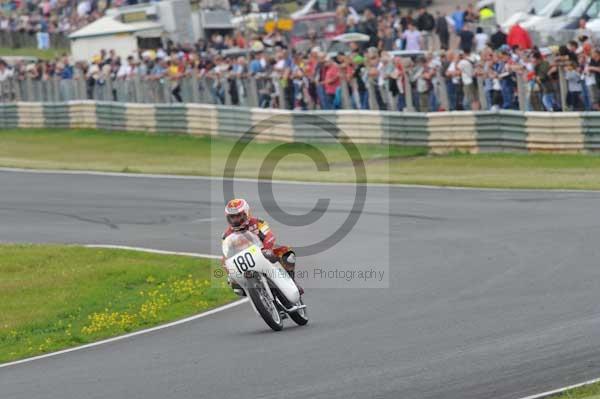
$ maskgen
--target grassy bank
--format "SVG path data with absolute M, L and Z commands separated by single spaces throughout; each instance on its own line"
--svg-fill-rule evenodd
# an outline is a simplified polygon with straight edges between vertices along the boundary
M 148 327 L 194 314 L 232 301 L 235 296 L 223 281 L 211 281 L 211 270 L 215 265 L 212 260 L 107 249 L 96 249 L 73 246 L 43 245 L 0 245 L 0 290 L 2 297 L 0 304 L 0 363 L 75 346 Z
M 16 49 L 0 47 L 0 58 L 6 56 L 31 56 L 36 57 L 43 60 L 51 60 L 61 56 L 64 54 L 70 52 L 66 49 L 48 49 L 42 50 L 35 48 L 20 48 Z
M 571 390 L 559 395 L 551 397 L 554 399 L 600 399 L 600 383 L 595 383 L 597 384 L 593 384 Z
M 79 169 L 122 172 L 222 176 L 226 160 L 234 145 L 235 140 L 171 135 L 152 135 L 81 130 L 17 129 L 0 131 L 0 166 L 48 169 Z M 369 182 L 508 188 L 551 188 L 600 189 L 600 157 L 595 155 L 513 154 L 452 154 L 441 156 L 428 155 L 425 148 L 402 148 L 379 145 L 359 145 L 360 155 L 365 162 Z M 336 144 L 318 144 L 318 148 L 324 153 L 331 167 L 327 172 L 317 171 L 314 162 L 305 155 L 298 154 L 287 156 L 276 165 L 274 177 L 280 179 L 315 181 L 354 181 L 353 161 L 342 147 Z M 259 177 L 259 168 L 269 153 L 282 143 L 253 143 L 245 150 L 237 168 L 236 177 Z M 286 151 L 303 150 L 307 146 L 299 144 L 289 146 Z

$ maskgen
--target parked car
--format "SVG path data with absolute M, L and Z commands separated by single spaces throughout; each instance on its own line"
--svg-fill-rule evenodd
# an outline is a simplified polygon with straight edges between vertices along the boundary
M 578 26 L 578 22 L 580 18 L 591 19 L 589 18 L 597 16 L 600 11 L 600 0 L 580 0 L 568 13 L 555 16 L 538 22 L 529 28 L 538 31 L 558 31 L 568 29 L 576 29 Z
M 586 25 L 586 29 L 587 29 L 594 34 L 599 35 L 600 35 L 600 11 L 595 15 L 591 16 Z
M 518 12 L 514 14 L 502 23 L 502 27 L 507 30 L 515 24 L 518 23 L 523 27 L 527 29 L 541 21 L 562 15 L 565 15 L 573 9 L 578 0 L 548 0 L 550 1 L 536 2 L 531 9 L 527 13 L 523 12 Z
M 343 24 L 338 26 L 335 12 L 328 12 L 324 13 L 315 13 L 302 16 L 293 20 L 294 25 L 290 34 L 291 39 L 290 40 L 291 45 L 294 46 L 301 42 L 309 39 L 310 34 L 315 35 L 315 38 L 319 40 L 331 40 L 339 34 L 343 33 Z
M 528 18 L 529 16 L 534 15 L 546 5 L 548 0 L 480 0 L 476 5 L 476 9 L 488 8 L 494 11 L 496 23 L 500 24 L 508 30 L 515 22 L 520 22 Z

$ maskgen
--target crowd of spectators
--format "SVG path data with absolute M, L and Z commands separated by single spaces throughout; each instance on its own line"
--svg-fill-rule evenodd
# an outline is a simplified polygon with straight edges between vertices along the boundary
M 208 40 L 185 46 L 167 42 L 163 49 L 145 50 L 122 58 L 110 50 L 97 54 L 92 60 L 73 62 L 67 56 L 51 61 L 41 61 L 36 64 L 17 64 L 12 69 L 0 61 L 0 82 L 11 76 L 17 80 L 80 79 L 86 82 L 88 97 L 93 98 L 94 89 L 109 82 L 144 81 L 167 85 L 173 102 L 182 102 L 181 82 L 193 76 L 200 83 L 193 89 L 209 91 L 213 103 L 243 105 L 249 92 L 256 92 L 259 106 L 293 109 L 337 109 L 341 108 L 401 110 L 410 109 L 421 111 L 497 109 L 518 109 L 524 105 L 530 110 L 558 111 L 566 107 L 561 101 L 561 78 L 564 82 L 568 110 L 599 110 L 600 54 L 582 27 L 573 41 L 560 46 L 537 48 L 526 31 L 516 25 L 508 33 L 497 27 L 491 32 L 472 5 L 454 10 L 448 15 L 432 14 L 425 8 L 412 12 L 398 10 L 390 2 L 387 8 L 367 9 L 360 15 L 343 5 L 337 8 L 337 27 L 340 32 L 366 34 L 369 40 L 363 42 L 351 42 L 345 51 L 330 53 L 316 31 L 310 32 L 304 46 L 290 46 L 286 35 L 276 30 L 269 33 L 250 35 L 240 31 L 224 36 L 216 33 Z M 250 89 L 249 84 L 256 84 L 255 91 Z M 409 51 L 410 56 L 396 50 Z
M 107 8 L 125 5 L 137 4 L 139 0 L 8 0 L 0 2 L 0 32 L 19 32 L 33 34 L 40 32 L 45 33 L 53 33 L 68 34 L 88 24 L 101 17 Z
M 0 32 L 19 32 L 33 34 L 40 32 L 67 34 L 83 27 L 101 17 L 108 8 L 145 3 L 157 2 L 161 0 L 3 0 L 0 4 Z M 230 2 L 232 8 L 239 14 L 248 12 L 259 11 L 261 7 L 253 7 L 253 2 L 246 0 L 234 0 Z

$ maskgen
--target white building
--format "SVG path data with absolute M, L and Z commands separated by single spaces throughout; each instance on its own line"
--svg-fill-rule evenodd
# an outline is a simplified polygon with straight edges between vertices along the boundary
M 196 39 L 192 30 L 191 13 L 190 5 L 188 0 L 166 0 L 156 3 L 149 3 L 111 9 L 108 10 L 106 15 L 98 20 L 69 35 L 71 42 L 71 53 L 74 60 L 89 60 L 102 49 L 106 50 L 113 49 L 123 58 L 134 53 L 139 49 L 154 48 L 161 46 L 163 39 L 169 39 L 181 43 L 191 43 Z

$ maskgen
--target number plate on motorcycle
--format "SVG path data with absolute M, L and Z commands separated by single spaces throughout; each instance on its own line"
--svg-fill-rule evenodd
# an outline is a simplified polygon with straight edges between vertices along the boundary
M 231 257 L 226 260 L 226 266 L 230 273 L 233 272 L 243 273 L 250 270 L 256 266 L 256 261 L 258 256 L 262 256 L 260 249 L 253 245 Z

